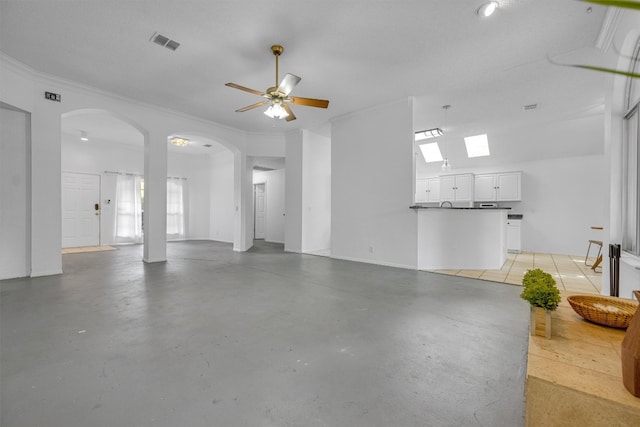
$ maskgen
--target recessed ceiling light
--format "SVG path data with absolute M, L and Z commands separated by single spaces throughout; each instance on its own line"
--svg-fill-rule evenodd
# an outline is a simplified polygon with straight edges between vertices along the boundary
M 476 157 L 486 156 L 490 155 L 488 144 L 488 139 L 486 134 L 467 137 L 464 138 L 468 156 L 469 158 Z
M 424 160 L 428 163 L 435 162 L 439 162 L 443 160 L 438 144 L 435 142 L 432 143 L 422 144 L 419 147 L 422 153 Z
M 499 5 L 496 1 L 491 1 L 489 2 L 484 4 L 480 6 L 477 10 L 477 14 L 482 17 L 489 17 L 495 12 Z

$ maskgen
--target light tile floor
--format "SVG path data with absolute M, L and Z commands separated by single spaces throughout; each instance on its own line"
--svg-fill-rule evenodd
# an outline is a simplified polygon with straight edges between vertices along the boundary
M 62 248 L 62 255 L 69 254 L 79 253 L 94 252 L 103 251 L 116 250 L 116 248 L 111 246 L 91 246 L 87 247 Z
M 556 254 L 523 252 L 518 254 L 510 254 L 501 270 L 434 270 L 438 273 L 512 284 L 521 286 L 524 274 L 530 269 L 539 268 L 549 273 L 556 279 L 556 283 L 559 289 L 574 292 L 600 294 L 602 285 L 601 274 L 601 268 L 596 272 L 584 264 L 584 256 L 572 255 L 560 255 Z M 590 258 L 587 263 L 591 266 L 595 258 Z

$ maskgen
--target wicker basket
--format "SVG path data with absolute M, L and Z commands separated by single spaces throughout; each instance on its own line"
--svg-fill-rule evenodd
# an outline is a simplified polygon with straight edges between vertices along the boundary
M 612 297 L 589 295 L 573 295 L 566 298 L 575 312 L 587 320 L 598 324 L 623 329 L 627 328 L 638 306 L 638 302 L 630 299 L 624 299 Z

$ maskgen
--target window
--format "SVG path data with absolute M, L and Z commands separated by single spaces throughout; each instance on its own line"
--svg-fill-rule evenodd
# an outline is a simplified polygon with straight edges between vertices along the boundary
M 180 178 L 168 178 L 167 183 L 167 238 L 172 239 L 177 239 L 184 238 L 185 221 L 184 220 L 184 179 Z
M 116 199 L 116 208 L 115 241 L 118 243 L 140 243 L 142 240 L 142 209 L 141 186 L 141 177 L 130 174 L 119 174 L 117 178 Z
M 640 256 L 640 198 L 638 194 L 640 187 L 640 180 L 639 167 L 640 161 L 639 138 L 640 127 L 639 114 L 639 105 L 637 102 L 625 117 L 624 126 L 623 157 L 623 230 L 622 249 L 636 256 Z

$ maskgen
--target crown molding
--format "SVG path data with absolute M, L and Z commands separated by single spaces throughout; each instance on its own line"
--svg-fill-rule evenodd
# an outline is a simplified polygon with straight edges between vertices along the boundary
M 83 84 L 39 71 L 31 67 L 0 51 L 0 65 L 19 74 L 24 75 L 40 84 L 52 84 L 60 87 L 87 93 L 91 95 L 102 97 L 115 101 L 129 104 L 142 109 L 153 112 L 171 115 L 187 120 L 197 122 L 203 125 L 216 128 L 224 132 L 239 134 L 240 138 L 246 138 L 249 132 L 222 124 L 196 116 L 154 104 L 147 103 Z

